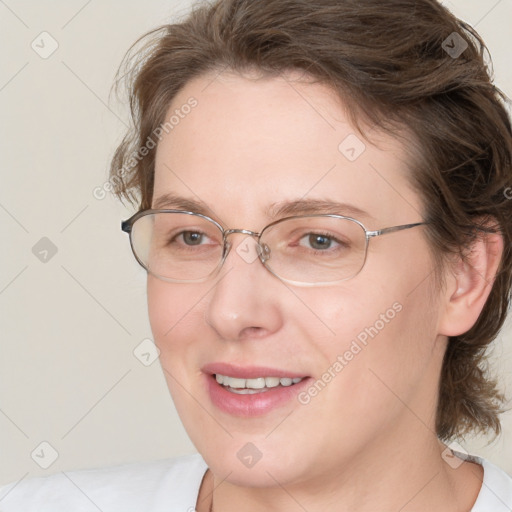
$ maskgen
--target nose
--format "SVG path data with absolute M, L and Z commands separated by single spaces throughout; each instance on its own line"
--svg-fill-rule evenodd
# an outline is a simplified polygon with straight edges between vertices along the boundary
M 205 320 L 210 327 L 214 329 L 219 337 L 226 340 L 239 340 L 252 337 L 262 337 L 270 334 L 278 330 L 282 324 L 282 320 L 276 290 L 280 283 L 261 263 L 259 255 L 258 245 L 255 238 L 259 234 L 246 230 L 231 230 L 226 234 L 237 234 L 227 247 L 227 255 L 221 272 L 207 302 L 205 312 Z

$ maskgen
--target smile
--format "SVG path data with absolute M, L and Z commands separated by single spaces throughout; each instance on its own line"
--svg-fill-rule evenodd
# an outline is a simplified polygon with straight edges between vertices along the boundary
M 246 379 L 233 377 L 220 374 L 216 374 L 215 377 L 217 382 L 231 392 L 239 394 L 254 394 L 268 391 L 273 388 L 281 386 L 288 387 L 297 384 L 303 380 L 303 378 L 275 377 L 261 377 Z

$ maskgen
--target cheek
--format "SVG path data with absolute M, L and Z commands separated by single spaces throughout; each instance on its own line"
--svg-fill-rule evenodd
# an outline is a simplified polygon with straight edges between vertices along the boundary
M 162 352 L 165 338 L 176 323 L 179 313 L 176 309 L 175 305 L 180 303 L 176 299 L 176 294 L 172 285 L 169 286 L 148 274 L 147 290 L 148 306 L 148 311 L 149 319 L 155 342 Z
M 176 359 L 169 356 L 178 352 L 185 352 L 190 346 L 186 339 L 192 334 L 197 337 L 198 330 L 204 325 L 203 308 L 201 302 L 206 290 L 189 284 L 178 284 L 165 282 L 148 275 L 147 290 L 149 319 L 154 340 L 160 351 L 160 358 L 163 364 L 167 364 Z
M 295 293 L 300 300 L 290 312 L 290 316 L 296 324 L 300 325 L 309 343 L 331 358 L 350 349 L 353 342 L 357 342 L 363 348 L 369 346 L 371 340 L 384 337 L 385 333 L 393 330 L 393 324 L 399 323 L 404 307 L 411 309 L 405 302 L 399 290 L 393 289 L 380 290 L 371 283 L 362 281 L 358 283 L 354 282 L 340 286 L 320 289 L 297 290 Z
M 197 382 L 198 353 L 203 352 L 197 347 L 201 339 L 206 339 L 201 334 L 204 324 L 204 318 L 201 300 L 205 295 L 205 290 L 200 291 L 195 286 L 188 284 L 184 285 L 164 282 L 149 275 L 147 285 L 148 307 L 149 318 L 154 341 L 160 352 L 159 359 L 166 382 L 174 403 L 189 433 L 193 428 L 195 422 L 201 420 L 201 411 L 196 409 L 194 402 L 190 400 L 190 394 L 183 391 L 193 389 Z
M 307 335 L 310 345 L 309 350 L 319 356 L 315 375 L 321 381 L 318 386 L 319 391 L 311 390 L 311 397 L 304 396 L 305 403 L 309 398 L 319 407 L 314 415 L 320 418 L 325 410 L 338 410 L 337 414 L 350 411 L 360 418 L 375 414 L 375 421 L 380 421 L 401 407 L 397 395 L 406 401 L 412 400 L 415 388 L 425 378 L 430 379 L 433 358 L 438 356 L 434 350 L 436 337 L 436 309 L 431 296 L 430 283 L 428 279 L 411 293 L 412 284 L 417 281 L 405 279 L 398 284 L 388 283 L 379 287 L 371 285 L 365 286 L 362 280 L 359 286 L 346 286 L 322 295 L 319 290 L 301 293 L 301 301 L 318 313 L 322 323 L 330 332 L 325 336 L 320 336 L 314 325 L 303 321 L 305 316 L 297 317 Z

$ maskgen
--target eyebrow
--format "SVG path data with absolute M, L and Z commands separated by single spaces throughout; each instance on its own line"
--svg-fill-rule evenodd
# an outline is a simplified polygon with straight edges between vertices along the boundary
M 300 199 L 298 200 L 277 202 L 272 204 L 268 211 L 268 215 L 273 219 L 287 216 L 317 214 L 334 214 L 368 219 L 372 218 L 369 213 L 351 204 L 331 200 L 309 199 Z
M 173 209 L 189 211 L 205 215 L 211 216 L 212 210 L 206 206 L 206 204 L 197 200 L 180 196 L 173 193 L 168 193 L 158 197 L 158 198 L 153 201 L 152 209 Z
M 272 220 L 289 216 L 301 215 L 324 214 L 334 214 L 354 217 L 360 219 L 374 219 L 369 213 L 351 204 L 329 200 L 313 199 L 306 199 L 302 198 L 297 200 L 288 200 L 272 203 L 267 210 L 267 216 Z M 190 198 L 183 197 L 172 193 L 167 193 L 154 200 L 152 209 L 173 209 L 189 211 L 212 217 L 213 211 L 203 202 Z

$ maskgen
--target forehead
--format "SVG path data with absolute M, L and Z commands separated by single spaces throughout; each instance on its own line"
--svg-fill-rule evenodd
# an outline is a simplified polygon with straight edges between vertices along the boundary
M 212 73 L 201 76 L 188 83 L 174 99 L 166 115 L 166 120 L 174 116 L 173 128 L 164 134 L 157 147 L 153 204 L 162 196 L 169 193 L 202 202 L 221 217 L 230 217 L 235 209 L 238 217 L 250 218 L 267 216 L 273 204 L 302 199 L 341 202 L 367 212 L 369 217 L 388 219 L 415 220 L 419 218 L 420 200 L 409 184 L 409 160 L 406 149 L 400 141 L 383 133 L 371 132 L 371 143 L 364 139 L 351 125 L 345 111 L 345 105 L 331 89 L 324 85 L 304 82 L 296 72 L 276 77 L 248 76 L 225 72 L 218 74 Z M 187 104 L 195 104 L 191 110 Z

